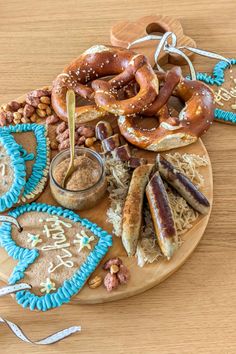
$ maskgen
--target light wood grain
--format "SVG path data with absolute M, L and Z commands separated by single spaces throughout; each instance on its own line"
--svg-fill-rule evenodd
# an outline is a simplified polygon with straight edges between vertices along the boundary
M 90 306 L 65 306 L 42 315 L 23 310 L 9 297 L 0 300 L 0 315 L 20 323 L 27 333 L 31 333 L 34 339 L 45 336 L 54 331 L 70 325 L 82 324 L 83 332 L 68 339 L 64 342 L 45 348 L 22 344 L 9 333 L 8 329 L 1 325 L 0 340 L 1 354 L 16 353 L 88 353 L 167 354 L 236 354 L 236 340 L 235 336 L 236 320 L 235 302 L 236 298 L 236 235 L 236 192 L 235 183 L 236 127 L 228 126 L 215 123 L 208 134 L 203 139 L 209 153 L 213 167 L 214 181 L 214 201 L 212 213 L 205 235 L 193 255 L 180 270 L 159 286 L 135 297 L 117 302 Z M 175 16 L 181 20 L 186 34 L 195 39 L 199 47 L 219 52 L 230 57 L 235 57 L 236 28 L 235 1 L 231 0 L 204 1 L 186 0 L 144 1 L 138 0 L 82 1 L 68 0 L 48 1 L 11 0 L 0 2 L 0 101 L 5 102 L 33 88 L 49 84 L 62 67 L 81 51 L 94 43 L 109 43 L 109 29 L 114 22 L 127 18 L 134 20 L 139 17 L 159 12 L 166 15 Z M 209 70 L 213 63 L 203 58 L 195 58 L 197 68 L 202 71 Z

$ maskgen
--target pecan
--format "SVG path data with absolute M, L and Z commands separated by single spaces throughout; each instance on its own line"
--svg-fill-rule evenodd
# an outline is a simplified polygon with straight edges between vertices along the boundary
M 110 259 L 104 264 L 103 269 L 105 270 L 109 270 L 111 266 L 111 265 L 115 265 L 119 266 L 122 265 L 122 260 L 120 258 L 116 257 L 117 258 L 112 258 Z
M 92 289 L 94 289 L 98 287 L 102 284 L 102 278 L 100 276 L 96 276 L 93 278 L 89 279 L 88 284 L 88 286 Z
M 89 126 L 82 125 L 84 126 L 80 126 L 77 130 L 77 131 L 79 134 L 80 135 L 86 137 L 84 138 L 89 138 L 94 137 L 95 133 L 95 131 L 93 127 Z
M 66 149 L 70 147 L 70 142 L 69 138 L 63 141 L 59 144 L 58 149 L 60 151 Z
M 46 111 L 41 109 L 36 109 L 36 111 L 37 115 L 41 118 L 45 118 L 46 116 Z
M 26 104 L 24 108 L 23 115 L 25 118 L 29 118 L 30 117 L 34 114 L 35 110 L 33 106 L 28 104 Z
M 56 124 L 59 120 L 59 118 L 55 115 L 50 115 L 52 116 L 48 116 L 46 120 L 46 124 Z
M 83 145 L 86 139 L 84 136 L 80 136 L 82 137 L 79 137 L 77 144 L 78 145 Z
M 65 121 L 62 122 L 57 126 L 56 131 L 57 135 L 61 134 L 62 133 L 67 129 L 67 125 Z
M 109 273 L 105 276 L 104 281 L 104 286 L 105 286 L 107 291 L 110 292 L 114 289 L 116 289 L 118 287 L 119 283 L 117 276 L 114 274 Z
M 67 128 L 64 132 L 58 135 L 57 134 L 56 140 L 60 143 L 61 143 L 65 140 L 69 138 L 69 129 Z
M 120 264 L 120 268 L 118 273 L 117 274 L 118 279 L 121 285 L 122 284 L 126 284 L 128 282 L 130 275 L 128 268 L 122 264 L 121 266 Z
M 79 135 L 75 130 L 75 143 L 76 145 L 79 139 Z

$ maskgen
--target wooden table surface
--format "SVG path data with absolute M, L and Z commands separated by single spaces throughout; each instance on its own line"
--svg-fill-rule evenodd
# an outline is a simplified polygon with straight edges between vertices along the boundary
M 71 325 L 82 325 L 83 331 L 58 344 L 43 347 L 24 344 L 14 337 L 5 326 L 1 325 L 0 334 L 0 354 L 11 353 L 100 353 L 124 353 L 196 354 L 225 354 L 236 353 L 236 226 L 236 127 L 215 123 L 208 134 L 203 139 L 211 158 L 214 176 L 214 203 L 211 218 L 202 241 L 192 256 L 180 270 L 159 286 L 141 295 L 118 302 L 89 306 L 67 305 L 44 314 L 27 311 L 18 306 L 11 297 L 0 298 L 0 315 L 19 324 L 34 340 L 48 335 L 52 332 Z M 124 18 L 135 19 L 142 16 L 157 13 L 174 16 L 181 20 L 186 33 L 196 40 L 199 47 L 218 52 L 229 57 L 236 57 L 236 0 L 158 0 L 106 0 L 87 1 L 65 0 L 20 0 L 1 0 L 0 8 L 0 103 L 6 102 L 30 90 L 50 83 L 61 70 L 64 65 L 90 45 L 109 42 L 109 29 L 114 22 Z M 196 58 L 197 69 L 208 70 L 215 62 L 202 58 Z

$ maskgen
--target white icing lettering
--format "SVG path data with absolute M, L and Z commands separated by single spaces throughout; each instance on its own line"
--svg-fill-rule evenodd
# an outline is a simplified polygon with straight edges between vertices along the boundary
M 69 268 L 73 267 L 74 264 L 73 261 L 69 260 L 64 261 L 64 259 L 73 257 L 72 256 L 72 253 L 69 251 L 63 248 L 62 249 L 63 253 L 64 251 L 64 255 L 61 256 L 59 255 L 56 256 L 59 261 L 60 262 L 56 265 L 53 264 L 53 262 L 50 262 L 50 264 L 48 270 L 49 273 L 52 273 L 57 269 L 62 266 Z

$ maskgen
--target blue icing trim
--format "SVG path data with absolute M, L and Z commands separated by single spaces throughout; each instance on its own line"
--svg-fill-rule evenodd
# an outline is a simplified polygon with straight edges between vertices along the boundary
M 21 153 L 21 155 L 25 161 L 32 161 L 34 158 L 34 154 L 32 153 L 28 154 L 26 150 L 24 149 L 22 145 L 19 145 L 19 149 Z
M 6 153 L 10 158 L 11 162 L 11 166 L 13 170 L 13 179 L 12 184 L 9 189 L 5 194 L 0 197 L 0 212 L 4 212 L 5 210 L 10 208 L 16 203 L 17 203 L 23 188 L 26 183 L 26 169 L 24 161 L 20 153 L 19 146 L 15 141 L 13 137 L 2 128 L 0 130 L 0 143 L 5 149 Z
M 36 150 L 36 155 L 34 164 L 32 168 L 32 172 L 30 176 L 26 182 L 23 194 L 23 198 L 28 199 L 38 186 L 42 179 L 47 176 L 48 172 L 49 164 L 49 153 L 47 135 L 47 129 L 45 125 L 40 125 L 35 123 L 33 124 L 20 124 L 15 126 L 11 125 L 7 127 L 3 127 L 4 130 L 11 133 L 28 132 L 33 132 L 35 135 L 37 145 Z M 33 154 L 29 154 L 25 156 L 27 160 L 32 159 Z
M 22 205 L 11 211 L 7 214 L 16 218 L 25 213 L 30 212 L 42 212 L 63 217 L 71 220 L 76 223 L 79 222 L 86 228 L 93 231 L 98 238 L 98 241 L 94 248 L 89 254 L 83 264 L 74 273 L 71 278 L 65 280 L 61 286 L 55 291 L 46 295 L 38 296 L 28 290 L 20 291 L 16 293 L 16 301 L 25 308 L 35 309 L 45 311 L 59 306 L 70 301 L 71 297 L 78 293 L 88 278 L 95 269 L 100 261 L 105 255 L 108 249 L 112 244 L 112 236 L 110 235 L 100 227 L 86 219 L 81 219 L 80 216 L 69 210 L 58 207 L 40 203 L 32 203 L 30 204 Z M 11 236 L 12 226 L 9 222 L 3 222 L 0 228 L 0 238 L 1 246 L 18 262 L 13 271 L 9 280 L 9 284 L 14 284 L 23 279 L 29 266 L 36 261 L 39 255 L 39 251 L 36 249 L 31 249 L 23 248 L 17 245 Z
M 197 79 L 211 85 L 221 86 L 225 81 L 225 75 L 224 71 L 230 67 L 229 63 L 224 61 L 220 61 L 214 66 L 212 76 L 205 73 L 198 72 L 196 76 L 197 76 Z M 217 120 L 231 123 L 236 124 L 236 113 L 231 112 L 216 108 L 214 112 L 214 116 L 215 120 Z M 233 59 L 229 59 L 232 66 L 236 64 L 236 59 L 231 58 Z

